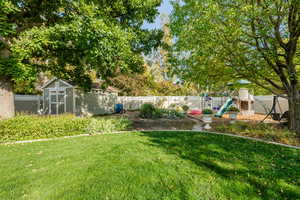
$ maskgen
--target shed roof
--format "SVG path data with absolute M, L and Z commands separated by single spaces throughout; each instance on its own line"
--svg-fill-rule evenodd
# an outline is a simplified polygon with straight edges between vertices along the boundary
M 106 87 L 108 88 L 103 89 L 101 86 L 101 82 L 100 81 L 92 83 L 91 89 L 92 88 L 94 90 L 102 90 L 106 92 L 115 93 L 119 93 L 120 91 L 120 90 L 114 87 L 110 86 Z M 75 88 L 77 87 L 73 85 L 67 81 L 65 81 L 61 79 L 55 77 L 55 78 L 52 79 L 45 83 L 41 88 L 42 89 L 46 88 L 54 82 L 57 81 L 59 81 L 65 84 L 70 87 L 75 87 Z
M 70 84 L 65 81 L 62 80 L 55 77 L 56 78 L 54 78 L 50 80 L 40 88 L 43 89 L 50 85 L 52 83 L 56 81 L 58 81 L 62 82 L 70 87 L 74 87 L 74 86 Z

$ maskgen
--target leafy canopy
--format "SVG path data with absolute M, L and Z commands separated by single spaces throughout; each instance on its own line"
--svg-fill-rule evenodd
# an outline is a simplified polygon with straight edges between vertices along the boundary
M 158 30 L 150 31 L 142 29 L 142 26 L 145 21 L 152 22 L 157 14 L 157 8 L 160 4 L 162 0 L 118 0 L 114 1 L 104 0 L 87 1 L 83 0 L 72 1 L 68 0 L 55 1 L 53 0 L 31 0 L 27 1 L 13 0 L 5 0 L 1 2 L 0 13 L 0 34 L 1 42 L 0 51 L 0 76 L 4 76 L 9 77 L 16 82 L 30 79 L 35 80 L 39 72 L 43 71 L 47 71 L 58 77 L 71 80 L 83 87 L 89 89 L 91 81 L 90 72 L 94 70 L 99 78 L 106 80 L 120 73 L 138 72 L 142 71 L 143 60 L 140 53 L 147 53 L 153 48 L 157 47 L 163 34 Z
M 291 89 L 292 85 L 299 85 L 299 63 L 296 62 L 296 55 L 300 53 L 297 47 L 297 39 L 299 42 L 300 30 L 300 0 L 294 0 L 285 1 L 279 0 L 271 0 L 259 1 L 251 0 L 247 1 L 241 0 L 204 0 L 200 1 L 186 0 L 173 1 L 174 11 L 171 17 L 170 29 L 175 42 L 171 49 L 171 60 L 177 72 L 187 79 L 197 82 L 204 86 L 209 85 L 221 84 L 232 79 L 246 79 L 276 94 L 288 93 Z

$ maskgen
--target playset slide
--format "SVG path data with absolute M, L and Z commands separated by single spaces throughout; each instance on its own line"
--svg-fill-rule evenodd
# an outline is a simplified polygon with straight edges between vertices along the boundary
M 215 114 L 215 117 L 222 117 L 223 115 L 227 110 L 233 103 L 233 99 L 231 98 L 230 98 L 224 103 L 226 104 L 223 104 L 219 111 Z

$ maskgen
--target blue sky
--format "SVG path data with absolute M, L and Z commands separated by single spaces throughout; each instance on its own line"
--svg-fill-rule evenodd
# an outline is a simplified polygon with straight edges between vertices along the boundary
M 163 2 L 159 8 L 159 11 L 161 15 L 163 13 L 169 15 L 171 13 L 172 9 L 172 7 L 170 3 L 170 0 L 163 0 Z M 155 21 L 155 23 L 149 24 L 150 23 L 145 23 L 144 28 L 150 29 L 154 29 L 157 28 L 155 29 L 161 28 L 161 26 L 160 15 L 159 15 L 158 15 Z

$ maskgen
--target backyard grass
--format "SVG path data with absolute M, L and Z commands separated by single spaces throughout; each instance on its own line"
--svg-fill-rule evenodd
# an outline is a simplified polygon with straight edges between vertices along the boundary
M 136 199 L 140 200 L 147 199 L 181 200 L 218 199 L 300 199 L 300 150 L 227 136 L 190 132 L 136 132 L 123 134 L 110 134 L 32 143 L 28 144 L 0 145 L 0 199 L 78 199 L 82 200 L 87 199 L 116 199 L 129 200 Z
M 26 140 L 67 136 L 82 134 L 92 134 L 101 132 L 105 132 L 120 131 L 127 130 L 130 126 L 130 122 L 128 119 L 121 117 L 77 117 L 73 115 L 70 114 L 49 116 L 20 115 L 19 115 L 11 119 L 5 120 L 0 120 L 0 143 L 22 140 Z

